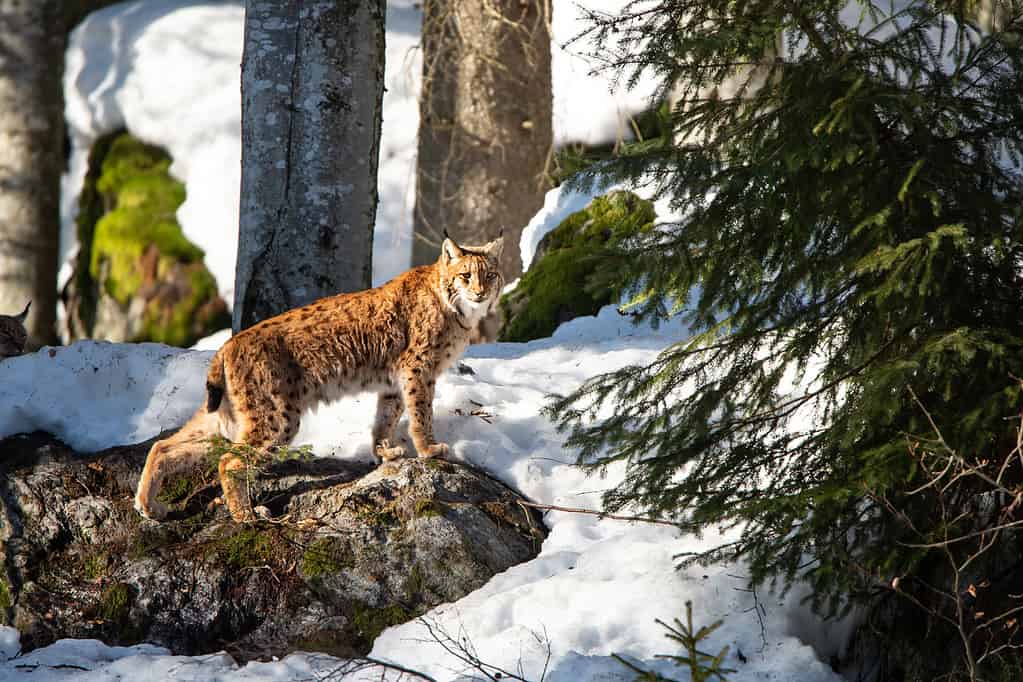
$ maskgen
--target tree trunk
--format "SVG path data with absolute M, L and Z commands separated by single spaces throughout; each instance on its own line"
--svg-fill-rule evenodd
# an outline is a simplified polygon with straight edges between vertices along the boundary
M 377 170 L 383 86 L 385 1 L 381 0 L 250 0 L 247 5 L 242 74 L 242 166 L 239 238 L 233 326 L 235 332 L 281 312 L 337 292 L 364 289 L 370 285 L 373 230 L 377 203 Z
M 522 272 L 518 243 L 522 229 L 542 205 L 548 182 L 545 172 L 552 147 L 552 115 L 550 29 L 551 11 L 550 0 L 425 0 L 423 23 L 423 77 L 417 169 L 417 197 L 414 220 L 413 264 L 425 264 L 436 259 L 445 229 L 460 243 L 482 244 L 504 231 L 506 247 L 501 258 L 501 270 L 509 282 Z
M 113 0 L 0 0 L 0 314 L 13 314 L 22 310 L 30 299 L 33 303 L 27 323 L 30 349 L 56 341 L 56 283 L 58 264 L 60 177 L 64 167 L 64 108 L 62 75 L 68 31 L 89 11 L 111 4 Z
M 16 0 L 0 0 L 0 314 L 15 314 L 30 300 L 34 301 L 27 322 L 31 348 L 55 341 L 56 281 L 59 228 L 60 177 L 63 167 L 63 117 L 62 74 L 66 33 L 60 26 L 57 2 L 27 2 Z

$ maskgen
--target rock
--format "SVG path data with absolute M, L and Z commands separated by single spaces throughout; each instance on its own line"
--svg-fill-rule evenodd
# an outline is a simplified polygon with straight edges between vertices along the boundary
M 77 226 L 80 248 L 73 275 L 64 294 L 67 311 L 68 339 L 95 338 L 118 342 L 133 341 L 153 341 L 188 347 L 201 338 L 230 325 L 230 316 L 225 302 L 219 297 L 216 281 L 203 263 L 203 251 L 186 239 L 174 214 L 185 198 L 185 187 L 168 173 L 171 159 L 165 152 L 121 131 L 98 139 L 90 155 L 90 166 L 81 195 Z
M 618 300 L 622 294 L 620 277 L 614 254 L 615 249 L 635 235 L 652 229 L 656 216 L 652 203 L 626 191 L 614 191 L 595 199 L 584 209 L 570 215 L 540 241 L 531 265 L 516 287 L 500 298 L 500 307 L 504 322 L 499 334 L 500 341 L 522 342 L 550 336 L 559 325 L 580 316 L 596 314 L 602 307 Z
M 220 489 L 211 470 L 169 483 L 162 497 L 175 510 L 164 524 L 144 520 L 131 508 L 134 489 L 151 442 L 81 456 L 46 434 L 37 433 L 0 440 L 0 545 L 4 562 L 0 574 L 0 622 L 18 627 L 25 651 L 65 637 L 95 638 L 120 646 L 149 641 L 189 656 L 226 649 L 238 659 L 262 658 L 300 649 L 350 656 L 368 653 L 376 636 L 387 626 L 410 620 L 441 603 L 454 601 L 483 585 L 492 575 L 535 556 L 546 533 L 536 512 L 516 504 L 520 498 L 506 486 L 469 467 L 440 460 L 404 459 L 379 466 L 329 459 L 279 461 L 257 476 L 253 504 L 266 506 L 275 518 L 249 524 L 235 524 L 214 500 Z

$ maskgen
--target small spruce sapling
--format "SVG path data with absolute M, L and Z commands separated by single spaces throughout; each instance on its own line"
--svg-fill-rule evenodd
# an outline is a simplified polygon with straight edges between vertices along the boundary
M 715 655 L 700 651 L 698 646 L 712 634 L 724 621 L 718 620 L 710 625 L 696 629 L 693 624 L 691 601 L 686 601 L 686 623 L 682 623 L 679 619 L 674 618 L 674 626 L 659 620 L 655 621 L 667 630 L 665 636 L 683 647 L 684 652 L 680 654 L 660 654 L 655 657 L 672 661 L 677 665 L 688 669 L 692 682 L 707 682 L 715 679 L 721 682 L 726 682 L 726 675 L 736 671 L 722 666 L 730 648 L 726 645 Z M 675 682 L 672 678 L 668 678 L 630 662 L 617 654 L 613 654 L 614 659 L 638 674 L 633 682 Z

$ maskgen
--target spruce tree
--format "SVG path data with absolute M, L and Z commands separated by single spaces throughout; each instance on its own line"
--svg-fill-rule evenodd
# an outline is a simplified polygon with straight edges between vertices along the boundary
M 588 467 L 627 461 L 627 481 L 605 497 L 610 511 L 632 503 L 703 527 L 723 525 L 740 528 L 737 539 L 696 559 L 746 558 L 755 580 L 806 578 L 813 583 L 818 605 L 837 609 L 912 575 L 935 553 L 910 530 L 916 524 L 946 534 L 967 531 L 984 494 L 969 478 L 944 480 L 963 514 L 929 525 L 932 510 L 915 491 L 934 476 L 913 453 L 937 443 L 986 476 L 986 461 L 1008 462 L 997 481 L 1009 495 L 1020 490 L 1020 463 L 1005 457 L 1016 444 L 1023 372 L 1023 184 L 1019 167 L 1023 144 L 1023 5 L 1015 3 L 942 2 L 643 0 L 616 16 L 594 14 L 589 35 L 598 55 L 628 84 L 645 72 L 657 73 L 663 98 L 677 97 L 667 122 L 672 134 L 625 148 L 617 158 L 593 165 L 574 182 L 628 179 L 657 187 L 684 219 L 621 246 L 621 267 L 608 276 L 635 292 L 629 307 L 644 319 L 684 313 L 697 334 L 666 349 L 653 363 L 595 376 L 574 393 L 554 399 L 548 408 Z

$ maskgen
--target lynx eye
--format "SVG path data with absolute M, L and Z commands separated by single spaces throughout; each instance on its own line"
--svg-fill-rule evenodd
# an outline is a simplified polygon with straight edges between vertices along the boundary
M 497 273 L 492 271 L 487 273 L 486 278 L 489 282 L 497 278 Z
M 462 280 L 468 283 L 471 279 L 471 274 L 469 273 L 462 273 L 461 276 Z

